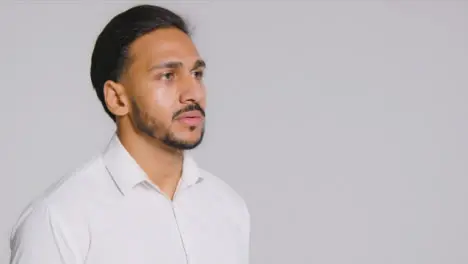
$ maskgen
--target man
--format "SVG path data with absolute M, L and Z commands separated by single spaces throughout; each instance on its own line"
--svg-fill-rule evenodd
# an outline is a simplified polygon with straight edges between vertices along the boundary
M 41 197 L 30 204 L 22 214 L 14 228 L 11 239 L 11 264 L 17 264 L 190 264 L 248 264 L 250 223 L 248 210 L 242 198 L 220 179 L 198 167 L 193 159 L 184 151 L 195 148 L 202 141 L 204 130 L 205 88 L 203 82 L 205 63 L 198 53 L 183 19 L 169 10 L 156 6 L 144 5 L 132 8 L 114 17 L 107 25 L 97 39 L 91 60 L 91 80 L 98 96 L 107 113 L 116 122 L 116 133 L 103 153 L 90 161 L 74 173 L 64 178 Z

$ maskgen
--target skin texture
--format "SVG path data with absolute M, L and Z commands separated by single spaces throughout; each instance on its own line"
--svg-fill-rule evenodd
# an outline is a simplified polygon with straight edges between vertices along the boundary
M 104 86 L 105 99 L 108 108 L 117 118 L 117 133 L 123 145 L 147 174 L 151 181 L 168 196 L 172 199 L 181 174 L 184 150 L 194 148 L 201 143 L 204 133 L 204 110 L 206 106 L 206 94 L 203 82 L 204 63 L 190 37 L 178 29 L 170 28 L 156 30 L 141 37 L 134 41 L 129 49 L 129 57 L 124 71 L 119 82 L 107 81 Z M 189 122 L 179 118 L 184 114 L 189 114 L 200 116 L 197 122 Z

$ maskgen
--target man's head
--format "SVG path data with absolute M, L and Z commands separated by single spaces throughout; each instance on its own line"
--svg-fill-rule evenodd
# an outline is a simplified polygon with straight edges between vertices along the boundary
M 161 7 L 146 5 L 142 5 L 130 9 L 114 17 L 106 26 L 98 37 L 93 51 L 91 65 L 91 79 L 95 90 L 107 114 L 120 126 L 129 126 L 138 133 L 159 141 L 172 148 L 183 150 L 194 148 L 201 143 L 204 133 L 205 88 L 203 82 L 204 62 L 200 57 L 196 48 L 190 37 L 190 33 L 184 20 L 176 14 Z

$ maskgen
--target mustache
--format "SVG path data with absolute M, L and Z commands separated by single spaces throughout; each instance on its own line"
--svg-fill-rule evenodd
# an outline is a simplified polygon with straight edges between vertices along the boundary
M 187 106 L 181 109 L 174 113 L 173 118 L 174 119 L 175 119 L 180 115 L 183 113 L 193 111 L 198 111 L 203 115 L 201 116 L 205 117 L 205 112 L 202 108 L 198 103 L 194 103 L 192 104 Z

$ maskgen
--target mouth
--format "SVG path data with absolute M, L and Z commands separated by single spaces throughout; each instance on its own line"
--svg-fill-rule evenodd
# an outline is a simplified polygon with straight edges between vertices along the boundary
M 196 126 L 202 123 L 204 119 L 204 116 L 198 111 L 190 111 L 182 114 L 177 117 L 176 120 L 187 125 L 192 126 Z

